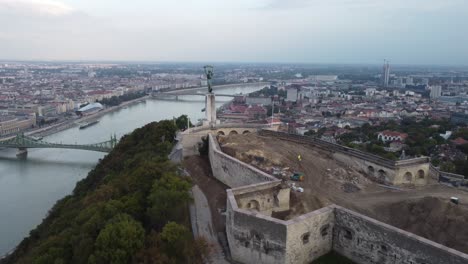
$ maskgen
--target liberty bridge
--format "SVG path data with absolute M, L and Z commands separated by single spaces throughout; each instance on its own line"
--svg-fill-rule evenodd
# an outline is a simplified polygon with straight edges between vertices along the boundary
M 104 152 L 108 153 L 115 147 L 118 141 L 115 135 L 111 137 L 109 141 L 102 142 L 90 144 L 64 144 L 52 143 L 30 137 L 23 134 L 18 134 L 17 136 L 0 142 L 0 148 L 15 148 L 19 150 L 17 157 L 27 157 L 27 149 L 34 148 L 51 148 L 70 149 L 87 150 L 89 151 Z

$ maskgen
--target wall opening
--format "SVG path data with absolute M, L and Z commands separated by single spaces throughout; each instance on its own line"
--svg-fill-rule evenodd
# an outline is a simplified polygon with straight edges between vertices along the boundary
M 274 206 L 280 207 L 279 206 L 279 199 L 277 195 L 275 193 L 274 198 Z
M 226 134 L 222 131 L 218 131 L 217 134 L 219 136 L 223 136 Z
M 237 131 L 233 130 L 229 132 L 229 135 L 236 135 L 239 133 Z
M 378 173 L 378 177 L 380 182 L 384 183 L 387 182 L 387 173 L 383 170 L 379 170 Z
M 303 244 L 305 244 L 309 243 L 310 237 L 310 233 L 308 232 L 306 233 L 301 236 Z
M 322 226 L 320 230 L 321 236 L 324 237 L 328 235 L 330 226 L 331 225 L 327 224 L 323 226 Z
M 259 202 L 256 200 L 252 200 L 248 202 L 247 205 L 247 209 L 252 209 L 259 210 Z
M 383 245 L 381 245 L 381 250 L 384 254 L 385 253 L 388 251 L 387 246 Z
M 425 178 L 425 174 L 424 170 L 418 170 L 418 178 L 420 179 L 424 179 Z
M 351 230 L 345 229 L 343 229 L 343 237 L 349 240 L 352 240 L 353 238 L 353 236 Z
M 413 178 L 413 176 L 411 172 L 406 172 L 404 175 L 404 177 L 405 181 L 410 182 L 412 182 Z
M 244 134 L 242 135 L 248 134 L 251 132 L 247 130 L 246 130 L 245 131 L 244 130 L 242 134 Z
M 370 176 L 374 176 L 375 171 L 374 167 L 370 166 L 368 166 L 368 173 Z

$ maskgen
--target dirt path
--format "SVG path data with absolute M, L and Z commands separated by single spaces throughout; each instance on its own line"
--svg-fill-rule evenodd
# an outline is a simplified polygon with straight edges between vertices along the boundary
M 212 263 L 228 263 L 225 259 L 221 246 L 218 241 L 217 235 L 212 222 L 212 218 L 210 208 L 206 197 L 198 186 L 197 184 L 192 188 L 192 192 L 194 201 L 195 215 L 195 219 L 192 218 L 192 221 L 194 221 L 197 228 L 197 235 L 203 237 L 212 245 L 213 249 L 213 253 L 211 259 Z
M 229 188 L 212 177 L 211 169 L 207 157 L 193 156 L 189 156 L 182 163 L 184 167 L 190 175 L 195 185 L 192 189 L 194 200 L 194 207 L 193 212 L 196 216 L 195 223 L 192 225 L 197 227 L 197 234 L 206 237 L 209 242 L 214 245 L 214 255 L 211 263 L 227 263 L 219 239 L 219 233 L 224 234 L 225 230 L 225 219 L 222 213 L 225 209 L 226 205 L 226 189 Z

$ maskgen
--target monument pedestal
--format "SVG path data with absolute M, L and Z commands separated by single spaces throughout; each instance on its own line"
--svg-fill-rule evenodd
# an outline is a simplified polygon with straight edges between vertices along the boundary
M 217 121 L 216 112 L 215 95 L 213 93 L 209 93 L 206 95 L 205 108 L 206 116 L 206 120 L 208 125 L 212 125 L 216 124 Z

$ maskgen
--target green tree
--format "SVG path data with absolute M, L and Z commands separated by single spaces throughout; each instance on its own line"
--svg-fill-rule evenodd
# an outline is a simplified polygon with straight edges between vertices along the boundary
M 179 130 L 183 130 L 187 129 L 187 125 L 189 121 L 189 119 L 187 115 L 182 115 L 175 119 L 175 121 L 176 125 Z M 190 121 L 190 127 L 194 126 L 193 125 Z
M 451 162 L 444 162 L 440 164 L 440 167 L 441 171 L 453 173 L 455 173 L 456 169 L 455 164 L 454 164 Z
M 191 186 L 190 182 L 186 179 L 171 173 L 166 173 L 159 179 L 155 180 L 150 194 L 148 200 L 150 207 L 147 211 L 147 214 L 151 220 L 152 226 L 157 228 L 162 226 L 169 221 L 175 221 L 183 219 L 189 201 L 191 201 L 191 197 L 189 193 Z
M 181 254 L 183 249 L 187 247 L 187 242 L 191 237 L 191 233 L 188 228 L 182 225 L 178 224 L 174 222 L 168 222 L 164 227 L 160 235 L 161 239 L 164 243 L 166 251 L 170 257 L 177 258 L 180 260 L 184 259 L 184 254 Z
M 102 229 L 97 238 L 95 244 L 96 250 L 94 255 L 90 257 L 90 262 L 101 263 L 124 264 L 129 263 L 132 259 L 136 252 L 142 248 L 144 244 L 145 232 L 141 224 L 128 215 L 124 214 L 120 214 L 115 217 Z

